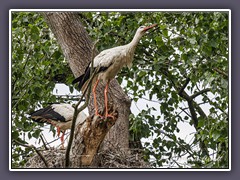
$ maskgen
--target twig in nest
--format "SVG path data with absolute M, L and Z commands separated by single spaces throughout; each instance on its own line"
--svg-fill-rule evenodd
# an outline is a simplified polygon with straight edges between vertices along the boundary
M 49 167 L 47 162 L 43 156 L 40 152 L 35 146 L 31 145 L 24 144 L 16 140 L 14 140 L 12 141 L 22 146 L 27 148 L 31 148 L 34 149 L 34 150 L 40 157 L 44 163 L 47 168 Z
M 43 143 L 45 150 L 48 150 L 48 148 L 42 135 L 40 135 L 40 137 Z
M 140 153 L 135 153 L 140 151 L 138 150 L 140 149 L 131 151 L 131 153 L 124 153 L 126 152 L 119 150 L 121 149 L 112 149 L 110 150 L 105 150 L 98 153 L 98 157 L 100 162 L 99 166 L 101 167 L 108 168 L 149 168 L 151 167 L 150 164 L 149 164 L 143 160 L 143 155 Z

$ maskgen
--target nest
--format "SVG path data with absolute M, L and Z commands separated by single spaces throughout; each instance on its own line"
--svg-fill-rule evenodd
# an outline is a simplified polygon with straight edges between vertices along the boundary
M 39 155 L 35 153 L 32 157 L 29 158 L 27 162 L 23 168 L 58 168 L 63 168 L 64 166 L 65 150 L 57 149 L 52 149 L 48 150 L 40 151 L 40 152 L 44 158 L 48 165 L 48 167 L 46 167 L 45 163 L 43 161 Z
M 132 150 L 128 153 L 125 152 L 118 149 L 112 149 L 110 150 L 105 150 L 98 153 L 98 157 L 96 158 L 99 164 L 98 163 L 98 168 L 151 168 L 149 164 L 143 160 L 141 150 L 138 149 Z
M 79 162 L 79 157 L 76 157 L 70 156 L 71 161 L 70 166 L 72 168 L 151 168 L 149 164 L 144 161 L 142 156 L 139 150 L 131 150 L 131 151 L 127 153 L 118 149 L 113 150 L 113 149 L 109 150 L 103 150 L 96 155 L 94 160 L 91 166 L 82 166 Z M 48 165 L 48 168 L 64 168 L 65 158 L 65 150 L 55 149 L 52 149 L 48 150 L 40 151 Z M 35 154 L 33 156 L 29 158 L 27 162 L 23 168 L 47 168 L 45 164 L 39 155 Z

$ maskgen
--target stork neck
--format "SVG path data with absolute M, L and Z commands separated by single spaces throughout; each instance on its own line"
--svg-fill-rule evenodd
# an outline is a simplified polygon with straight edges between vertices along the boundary
M 130 41 L 129 46 L 135 49 L 135 48 L 139 42 L 142 36 L 140 34 L 136 33 L 133 38 L 131 42 Z

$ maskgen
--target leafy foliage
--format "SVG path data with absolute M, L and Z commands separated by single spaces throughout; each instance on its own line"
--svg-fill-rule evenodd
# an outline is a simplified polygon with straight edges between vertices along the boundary
M 99 51 L 111 47 L 125 44 L 131 40 L 139 26 L 155 23 L 159 24 L 159 28 L 143 37 L 136 50 L 132 70 L 123 69 L 117 78 L 126 92 L 133 100 L 133 104 L 144 101 L 147 105 L 130 115 L 130 124 L 131 140 L 141 140 L 145 153 L 145 160 L 151 162 L 153 167 L 177 167 L 182 168 L 186 167 L 203 168 L 228 168 L 228 137 L 229 133 L 228 110 L 228 62 L 228 45 L 228 13 L 223 12 L 95 12 L 78 13 L 80 18 L 93 40 L 100 39 L 98 46 Z M 26 112 L 42 104 L 56 100 L 52 93 L 55 83 L 53 79 L 56 74 L 63 74 L 69 70 L 57 45 L 41 16 L 36 13 L 14 13 L 12 23 L 12 116 L 13 120 L 12 133 L 12 139 L 19 139 L 26 131 L 30 137 L 38 138 L 40 133 L 32 122 L 26 118 Z M 184 130 L 179 128 L 179 124 L 184 123 L 193 128 L 195 132 L 189 132 L 190 140 L 186 140 L 178 135 Z M 19 162 L 19 157 L 24 158 L 19 152 L 26 152 L 17 146 L 13 146 L 14 162 Z M 72 77 L 67 77 L 66 84 L 70 84 Z
M 50 103 L 63 100 L 57 99 L 52 93 L 57 80 L 56 75 L 63 75 L 70 71 L 55 40 L 52 36 L 42 16 L 37 13 L 19 12 L 14 12 L 12 15 L 12 64 L 11 71 L 12 77 L 11 81 L 12 97 L 12 140 L 16 140 L 26 144 L 26 139 L 34 138 L 38 139 L 41 133 L 41 131 L 37 124 L 28 119 L 29 113 L 36 109 L 46 105 Z M 31 151 L 13 143 L 12 144 L 12 167 L 18 167 L 22 165 L 24 161 Z M 69 72 L 68 78 L 67 82 L 69 85 L 74 76 Z

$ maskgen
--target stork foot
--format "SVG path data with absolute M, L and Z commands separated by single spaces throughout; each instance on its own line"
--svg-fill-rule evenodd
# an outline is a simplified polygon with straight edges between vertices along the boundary
M 114 119 L 115 117 L 112 115 L 107 113 L 106 115 L 105 113 L 105 118 L 110 118 Z
M 63 130 L 62 135 L 60 138 L 61 142 L 61 146 L 60 149 L 65 149 L 64 144 L 64 140 L 65 130 L 64 132 Z M 59 131 L 59 133 L 60 133 L 60 132 Z
M 60 148 L 60 150 L 65 150 L 65 148 L 63 144 L 62 144 Z
M 98 116 L 102 119 L 106 118 L 98 113 L 95 113 L 95 116 Z

